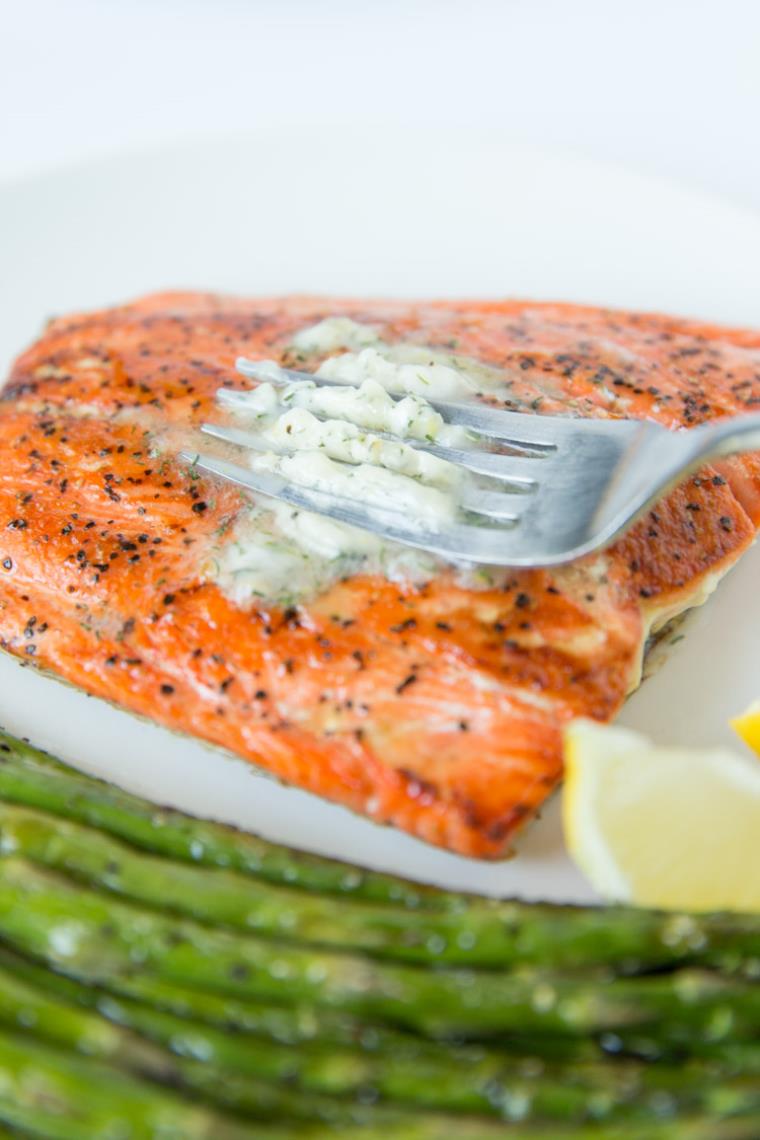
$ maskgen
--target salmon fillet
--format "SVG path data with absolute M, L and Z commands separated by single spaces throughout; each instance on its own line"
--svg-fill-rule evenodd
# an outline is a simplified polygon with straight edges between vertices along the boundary
M 760 405 L 760 334 L 662 317 L 559 304 L 450 302 L 410 303 L 301 298 L 250 301 L 204 294 L 167 293 L 113 309 L 55 320 L 14 366 L 0 401 L 0 643 L 3 648 L 93 694 L 225 748 L 288 781 L 425 840 L 471 856 L 494 857 L 506 852 L 517 829 L 536 812 L 561 777 L 560 728 L 574 715 L 609 720 L 638 681 L 644 645 L 653 628 L 702 599 L 749 545 L 760 522 L 760 464 L 756 455 L 732 460 L 687 479 L 607 552 L 558 569 L 511 572 L 497 585 L 473 590 L 446 570 L 423 585 L 400 584 L 376 575 L 353 574 L 302 605 L 233 602 L 207 570 L 210 553 L 220 550 L 250 503 L 237 489 L 192 474 L 173 457 L 197 425 L 212 416 L 218 386 L 247 386 L 233 371 L 237 354 L 294 363 L 290 344 L 298 331 L 336 313 L 374 325 L 386 342 L 404 341 L 449 348 L 502 370 L 510 409 L 587 416 L 644 416 L 676 428 Z

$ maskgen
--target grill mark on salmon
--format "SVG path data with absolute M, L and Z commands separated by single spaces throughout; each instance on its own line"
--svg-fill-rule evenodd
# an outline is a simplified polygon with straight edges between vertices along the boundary
M 233 360 L 240 354 L 296 363 L 290 344 L 296 331 L 338 313 L 375 326 L 385 341 L 405 340 L 451 349 L 502 369 L 508 385 L 507 406 L 542 413 L 651 417 L 673 428 L 755 408 L 760 402 L 760 334 L 671 318 L 555 304 L 446 302 L 401 304 L 298 298 L 252 302 L 201 294 L 163 294 L 119 308 L 55 320 L 15 365 L 0 399 L 0 642 L 5 649 L 105 699 L 231 750 L 282 778 L 443 847 L 482 858 L 501 855 L 561 778 L 560 727 L 575 714 L 610 719 L 638 677 L 642 648 L 652 626 L 698 600 L 746 549 L 760 520 L 760 458 L 751 455 L 705 469 L 679 486 L 608 552 L 556 570 L 515 571 L 498 589 L 468 590 L 445 573 L 422 586 L 400 586 L 377 576 L 354 575 L 301 607 L 240 609 L 199 571 L 210 551 L 223 543 L 247 502 L 235 489 L 191 476 L 171 458 L 174 448 L 212 413 L 215 388 L 236 383 Z

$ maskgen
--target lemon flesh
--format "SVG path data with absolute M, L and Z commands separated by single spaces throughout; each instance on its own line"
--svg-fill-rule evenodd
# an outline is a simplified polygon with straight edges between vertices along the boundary
M 756 701 L 741 715 L 732 719 L 730 723 L 732 727 L 740 737 L 756 754 L 760 755 L 760 701 Z
M 568 850 L 598 891 L 606 898 L 668 909 L 760 911 L 760 766 L 754 758 L 722 749 L 702 750 L 656 747 L 645 737 L 632 731 L 588 721 L 574 721 L 565 732 L 566 777 L 563 798 L 563 820 Z

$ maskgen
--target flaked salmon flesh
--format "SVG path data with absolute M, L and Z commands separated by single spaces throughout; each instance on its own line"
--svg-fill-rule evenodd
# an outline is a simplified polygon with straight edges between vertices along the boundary
M 324 318 L 339 315 L 376 327 L 385 343 L 410 342 L 458 352 L 502 371 L 509 408 L 537 413 L 648 417 L 673 428 L 754 409 L 760 402 L 760 335 L 686 320 L 562 304 L 508 302 L 379 302 L 303 297 L 254 301 L 194 293 L 166 293 L 110 310 L 55 319 L 12 369 L 0 406 L 0 637 L 2 648 L 86 690 L 170 727 L 222 746 L 285 780 L 452 851 L 485 858 L 500 856 L 561 779 L 561 728 L 574 715 L 610 720 L 639 678 L 643 647 L 652 628 L 702 599 L 752 541 L 760 519 L 760 462 L 757 455 L 733 459 L 688 478 L 607 552 L 558 569 L 509 572 L 496 586 L 473 589 L 446 569 L 421 585 L 356 572 L 309 600 L 285 608 L 259 600 L 237 603 L 204 570 L 210 551 L 221 550 L 251 502 L 233 487 L 197 476 L 175 458 L 175 442 L 213 415 L 217 387 L 249 385 L 233 372 L 238 354 L 294 364 L 293 337 Z M 317 368 L 317 354 L 298 367 Z

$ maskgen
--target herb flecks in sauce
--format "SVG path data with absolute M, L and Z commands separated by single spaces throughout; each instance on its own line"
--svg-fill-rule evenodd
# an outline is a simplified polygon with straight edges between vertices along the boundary
M 253 470 L 281 474 L 301 485 L 353 498 L 385 508 L 389 503 L 422 526 L 436 529 L 455 519 L 465 477 L 459 468 L 404 441 L 428 441 L 467 449 L 477 444 L 464 429 L 449 426 L 426 399 L 473 399 L 483 392 L 498 394 L 502 375 L 488 366 L 435 349 L 413 344 L 385 345 L 375 330 L 344 318 L 329 318 L 296 334 L 291 345 L 300 360 L 314 363 L 327 352 L 315 372 L 344 386 L 322 387 L 307 383 L 284 385 L 262 382 L 229 411 L 258 439 L 249 461 Z M 286 605 L 318 594 L 340 578 L 356 572 L 379 573 L 391 579 L 423 584 L 443 568 L 441 560 L 423 551 L 405 547 L 319 515 L 262 499 L 249 510 L 209 561 L 206 571 L 240 604 L 257 598 Z M 473 585 L 491 586 L 493 574 L 483 582 L 475 574 Z M 278 364 L 271 363 L 272 380 L 281 380 Z M 390 441 L 377 432 L 395 436 Z

